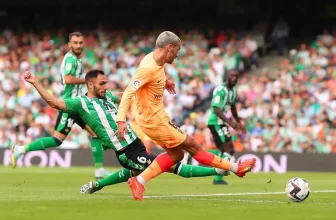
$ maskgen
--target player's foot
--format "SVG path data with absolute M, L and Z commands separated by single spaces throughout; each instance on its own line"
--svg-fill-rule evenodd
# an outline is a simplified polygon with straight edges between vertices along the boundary
M 222 170 L 224 169 L 215 168 L 216 172 L 220 175 L 225 176 L 229 176 L 230 175 L 230 171 Z
M 19 158 L 24 154 L 18 151 L 18 146 L 14 145 L 11 148 L 12 155 L 11 156 L 11 164 L 14 169 L 16 167 L 16 163 Z
M 81 187 L 80 192 L 82 194 L 92 194 L 97 191 L 99 190 L 98 187 L 98 183 L 96 182 L 90 182 L 86 184 Z
M 128 180 L 128 182 L 129 186 L 132 192 L 133 198 L 136 200 L 143 200 L 143 195 L 145 191 L 145 189 L 144 185 L 143 185 L 138 181 L 136 177 L 133 177 Z
M 246 160 L 242 162 L 243 161 L 239 161 L 238 164 L 238 169 L 236 173 L 235 174 L 239 177 L 244 177 L 246 173 L 251 171 L 253 168 L 255 164 L 256 160 L 255 158 L 251 158 L 253 159 Z
M 227 185 L 229 184 L 225 181 L 223 180 L 219 180 L 217 181 L 213 181 L 213 184 L 216 185 Z

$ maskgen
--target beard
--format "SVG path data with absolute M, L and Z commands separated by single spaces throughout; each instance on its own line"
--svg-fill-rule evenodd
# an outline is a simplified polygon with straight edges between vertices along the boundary
M 103 95 L 99 93 L 98 89 L 94 88 L 94 93 L 96 97 L 100 99 L 104 99 L 106 97 L 106 93 L 103 94 Z
M 80 49 L 74 50 L 71 46 L 71 52 L 77 56 L 80 56 L 83 50 L 82 48 Z

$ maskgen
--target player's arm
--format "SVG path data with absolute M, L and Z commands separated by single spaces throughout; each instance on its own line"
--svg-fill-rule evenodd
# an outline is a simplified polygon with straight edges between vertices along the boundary
M 36 78 L 31 72 L 28 71 L 24 73 L 24 79 L 29 83 L 33 85 L 41 96 L 47 103 L 47 104 L 53 108 L 63 111 L 67 110 L 66 109 L 66 106 L 64 100 L 60 99 L 57 99 L 48 92 L 39 82 Z
M 120 104 L 119 105 L 117 116 L 118 131 L 118 135 L 120 140 L 124 140 L 124 135 L 127 131 L 126 118 L 127 113 L 128 113 L 131 102 L 131 100 L 135 94 L 138 89 L 139 89 L 148 83 L 151 79 L 151 72 L 149 69 L 141 68 L 142 69 L 138 69 L 123 93 Z
M 70 74 L 67 75 L 66 74 L 64 78 L 65 84 L 83 84 L 85 83 L 85 79 L 76 77 Z
M 239 116 L 238 117 L 238 113 L 236 108 L 236 104 L 239 100 L 239 98 L 238 95 L 234 103 L 231 107 L 231 111 L 232 115 L 238 124 L 238 131 L 243 132 L 241 133 L 246 133 L 246 129 L 245 126 L 241 124 L 241 120 Z
M 237 128 L 237 126 L 235 122 L 229 118 L 224 115 L 220 108 L 216 107 L 214 107 L 214 111 L 218 117 L 222 119 L 225 122 L 231 127 L 235 129 Z
M 220 108 L 224 105 L 226 104 L 224 98 L 225 95 L 223 91 L 219 89 L 215 89 L 213 98 L 211 104 L 214 109 L 215 114 L 221 119 L 225 122 L 231 127 L 235 129 L 236 129 L 237 126 L 235 122 L 229 118 L 225 116 Z
M 64 80 L 65 84 L 83 84 L 85 83 L 85 79 L 76 77 L 76 61 L 72 58 L 67 57 L 65 61 L 64 70 Z
M 122 98 L 123 94 L 123 92 L 117 92 L 115 93 L 114 94 L 114 100 L 113 101 L 118 104 L 119 104 Z
M 239 118 L 235 104 L 231 106 L 231 112 L 233 117 L 236 121 L 236 122 L 240 123 L 240 118 Z

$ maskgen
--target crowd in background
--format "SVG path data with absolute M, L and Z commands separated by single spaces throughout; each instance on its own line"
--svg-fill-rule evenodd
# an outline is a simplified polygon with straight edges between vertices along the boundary
M 183 43 L 178 59 L 171 65 L 166 65 L 166 73 L 177 85 L 177 95 L 173 96 L 165 92 L 165 101 L 166 109 L 173 122 L 195 138 L 206 148 L 214 148 L 212 137 L 206 125 L 213 89 L 224 81 L 226 70 L 235 68 L 242 74 L 237 86 L 240 98 L 237 106 L 238 112 L 248 131 L 246 135 L 236 133 L 232 130 L 233 139 L 237 151 L 275 151 L 314 152 L 323 153 L 336 152 L 335 132 L 336 128 L 336 42 L 333 36 L 325 32 L 311 45 L 302 44 L 300 49 L 290 51 L 289 58 L 284 60 L 276 71 L 265 69 L 258 76 L 249 74 L 249 70 L 257 68 L 259 59 L 265 49 L 266 45 L 262 28 L 252 32 L 227 30 L 221 31 L 209 30 L 205 32 L 196 29 L 191 31 L 174 30 L 180 37 Z M 64 30 L 35 33 L 29 32 L 18 33 L 6 29 L 0 36 L 0 147 L 10 147 L 13 143 L 24 144 L 52 133 L 58 112 L 47 106 L 34 89 L 22 79 L 22 72 L 29 70 L 33 71 L 52 95 L 59 96 L 62 90 L 60 71 L 60 65 L 65 53 L 69 51 L 67 34 Z M 128 84 L 142 58 L 154 49 L 156 37 L 161 30 L 155 30 L 147 34 L 140 30 L 124 31 L 99 29 L 85 32 L 85 46 L 82 56 L 85 72 L 92 68 L 101 69 L 107 74 L 109 81 L 109 89 L 113 91 L 122 91 Z M 87 148 L 90 142 L 88 134 L 75 125 L 71 133 L 61 147 L 76 148 Z

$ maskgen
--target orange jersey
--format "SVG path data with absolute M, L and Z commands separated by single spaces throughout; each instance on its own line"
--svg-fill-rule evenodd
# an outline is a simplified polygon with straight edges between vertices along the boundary
M 149 128 L 154 127 L 164 121 L 170 120 L 169 116 L 165 111 L 163 102 L 165 85 L 166 81 L 166 76 L 164 70 L 164 66 L 158 66 L 153 57 L 153 52 L 144 57 L 141 62 L 137 69 L 136 73 L 125 90 L 123 94 L 121 102 L 119 106 L 117 117 L 117 121 L 126 121 L 126 115 L 130 106 L 132 97 L 135 95 L 136 106 L 138 115 L 136 119 L 137 123 L 143 127 Z

